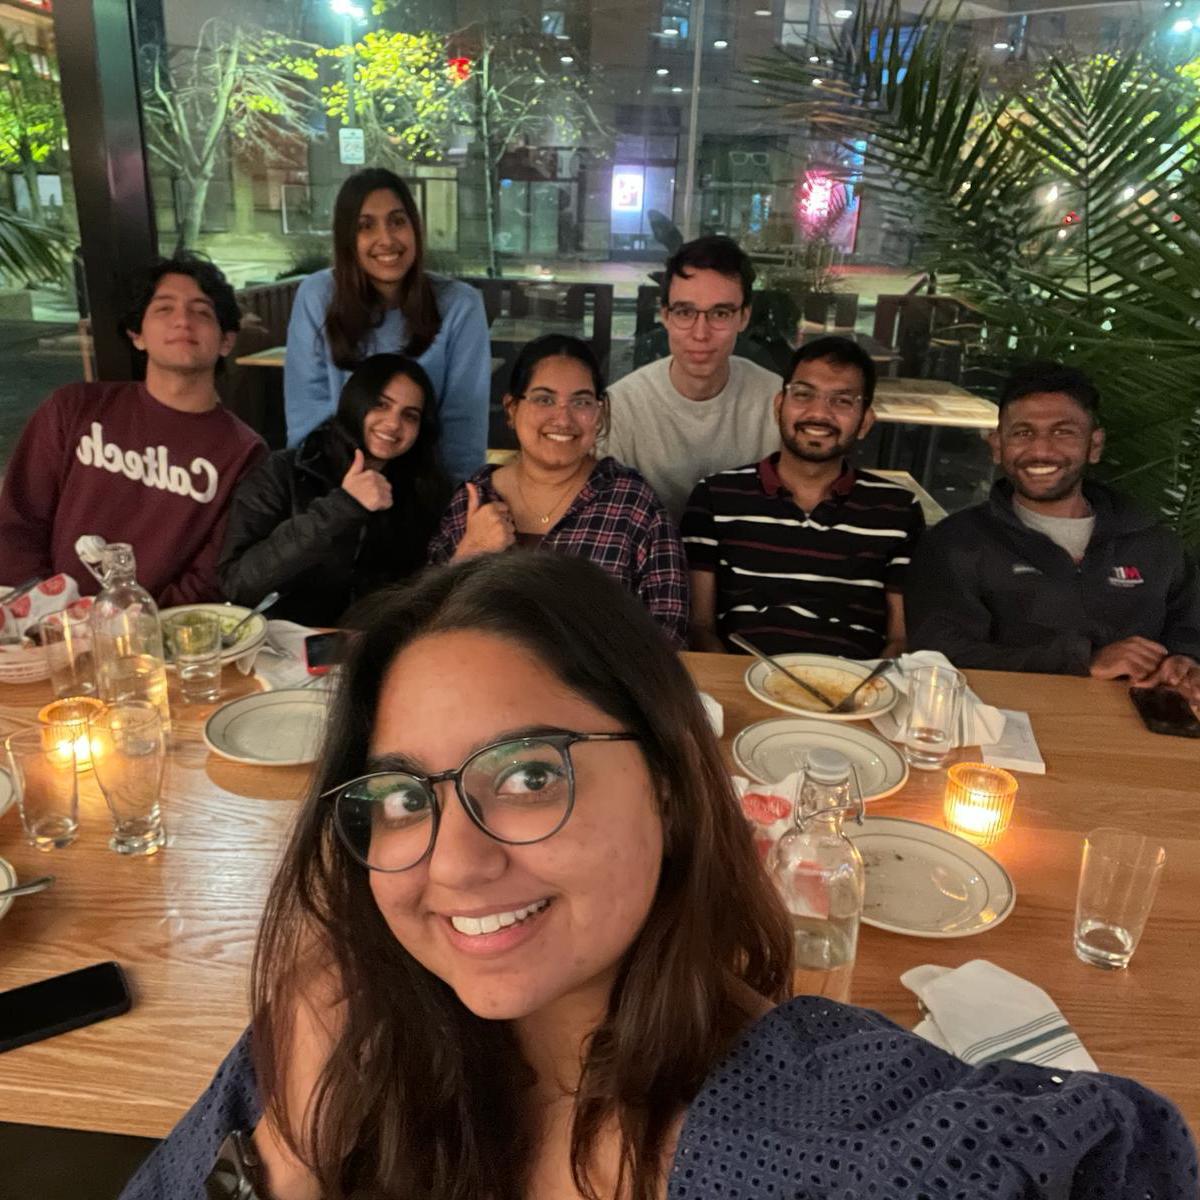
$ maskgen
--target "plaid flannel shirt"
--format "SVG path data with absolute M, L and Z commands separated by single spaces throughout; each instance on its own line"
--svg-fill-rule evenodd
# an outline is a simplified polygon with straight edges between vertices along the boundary
M 675 645 L 685 645 L 689 614 L 688 570 L 680 537 L 659 499 L 640 473 L 607 456 L 599 461 L 563 516 L 546 532 L 539 549 L 587 558 L 620 580 L 641 599 Z M 448 562 L 466 530 L 467 496 L 465 483 L 458 488 L 429 548 L 430 563 Z M 477 486 L 482 503 L 503 500 L 491 482 L 495 466 L 485 466 L 467 481 Z

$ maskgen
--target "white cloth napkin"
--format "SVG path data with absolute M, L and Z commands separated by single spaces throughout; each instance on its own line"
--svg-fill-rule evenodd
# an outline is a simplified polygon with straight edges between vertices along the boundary
M 724 727 L 724 717 L 722 705 L 713 697 L 709 694 L 704 692 L 698 692 L 699 697 L 713 731 L 718 738 L 723 737 Z
M 893 710 L 872 719 L 872 723 L 881 736 L 890 741 L 898 741 L 902 737 L 909 706 L 907 696 L 908 681 L 913 670 L 922 666 L 937 666 L 952 667 L 950 661 L 938 651 L 920 651 L 900 656 L 892 670 L 885 676 L 901 694 Z M 968 687 L 964 693 L 954 746 L 986 745 L 999 741 L 1005 732 L 1006 718 L 1002 711 L 985 703 Z
M 328 686 L 330 676 L 313 676 L 308 673 L 304 655 L 304 639 L 318 630 L 292 622 L 281 620 L 268 620 L 266 637 L 261 644 L 237 659 L 237 668 L 244 674 L 256 673 L 265 690 L 274 690 L 304 687 Z
M 915 1027 L 914 1032 L 969 1063 L 978 1065 L 1002 1058 L 1072 1070 L 1098 1070 L 1096 1064 L 1049 995 L 1038 986 L 986 960 L 973 960 L 956 969 L 932 965 L 917 966 L 901 975 L 902 984 L 917 995 L 925 1018 Z

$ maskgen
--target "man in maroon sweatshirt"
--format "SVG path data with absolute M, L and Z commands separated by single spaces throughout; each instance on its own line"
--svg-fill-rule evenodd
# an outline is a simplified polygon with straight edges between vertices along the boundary
M 98 590 L 95 580 L 75 554 L 75 541 L 84 533 L 133 544 L 139 581 L 164 606 L 221 598 L 216 566 L 231 496 L 238 479 L 267 452 L 259 436 L 220 404 L 214 382 L 218 362 L 233 346 L 241 319 L 234 292 L 218 268 L 205 260 L 184 255 L 157 263 L 122 327 L 147 360 L 145 382 L 76 383 L 57 390 L 33 413 L 14 451 L 0 493 L 0 583 L 15 585 L 30 577 L 65 572 L 75 578 L 84 594 Z

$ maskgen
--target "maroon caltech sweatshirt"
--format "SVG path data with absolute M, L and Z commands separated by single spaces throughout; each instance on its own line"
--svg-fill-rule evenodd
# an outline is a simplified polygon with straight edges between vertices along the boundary
M 161 403 L 139 382 L 72 384 L 55 391 L 31 416 L 9 462 L 0 494 L 0 583 L 15 585 L 32 576 L 66 572 L 76 579 L 83 594 L 94 593 L 99 586 L 75 553 L 74 543 L 82 534 L 97 534 L 111 542 L 130 542 L 136 555 L 138 579 L 162 607 L 221 598 L 216 567 L 231 495 L 237 480 L 267 452 L 258 434 L 220 405 L 204 413 L 180 412 Z

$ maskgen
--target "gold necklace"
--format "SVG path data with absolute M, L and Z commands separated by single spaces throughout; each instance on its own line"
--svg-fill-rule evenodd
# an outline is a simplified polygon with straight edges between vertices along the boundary
M 549 511 L 541 514 L 537 513 L 529 502 L 521 482 L 521 465 L 518 461 L 514 466 L 514 480 L 524 508 L 543 526 L 548 526 L 558 511 L 573 495 L 571 489 L 578 477 L 580 468 L 576 469 L 564 486 L 564 494 Z M 587 465 L 587 459 L 584 459 L 580 466 Z

